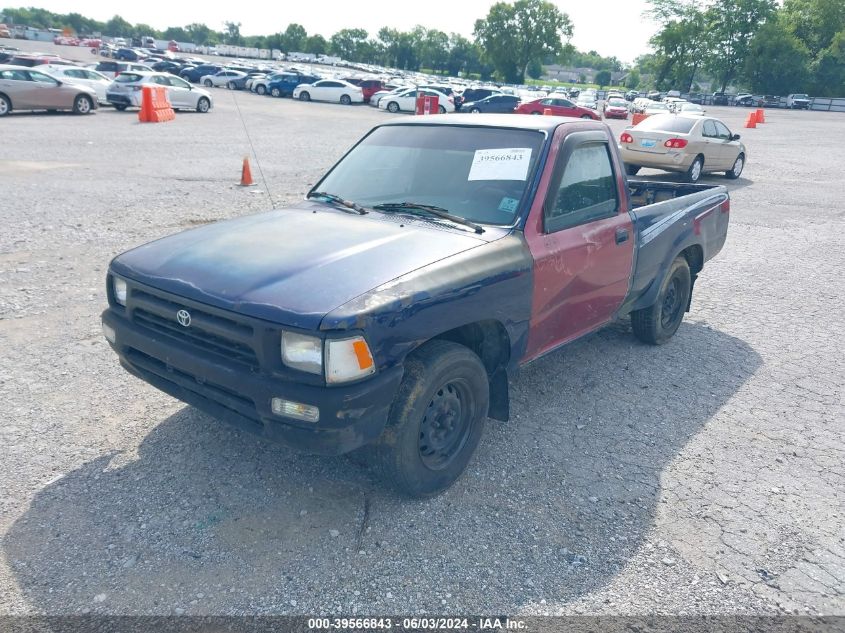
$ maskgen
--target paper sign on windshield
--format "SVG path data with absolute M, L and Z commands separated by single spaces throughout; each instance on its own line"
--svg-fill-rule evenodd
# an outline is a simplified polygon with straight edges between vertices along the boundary
M 531 148 L 499 148 L 497 149 L 484 149 L 476 150 L 468 177 L 468 181 L 481 180 L 526 180 L 530 163 L 531 153 Z

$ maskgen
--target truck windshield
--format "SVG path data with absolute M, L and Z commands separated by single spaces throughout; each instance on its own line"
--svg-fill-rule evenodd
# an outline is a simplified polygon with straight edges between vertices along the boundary
M 509 225 L 513 223 L 536 165 L 545 134 L 535 130 L 435 125 L 391 125 L 377 128 L 349 153 L 314 189 L 320 191 L 327 191 L 366 207 L 400 202 L 435 206 L 473 222 L 497 225 Z

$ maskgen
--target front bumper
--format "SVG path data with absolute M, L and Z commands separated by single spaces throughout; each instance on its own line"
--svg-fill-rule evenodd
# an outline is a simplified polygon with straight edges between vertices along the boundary
M 249 432 L 303 451 L 316 454 L 335 455 L 346 453 L 375 440 L 383 431 L 393 399 L 403 375 L 403 368 L 399 366 L 381 372 L 363 381 L 346 386 L 330 387 L 285 381 L 263 370 L 255 371 L 208 355 L 181 342 L 137 324 L 108 308 L 102 315 L 103 322 L 115 331 L 115 342 L 111 344 L 126 370 L 164 392 L 213 416 Z M 271 399 L 275 397 L 320 407 L 320 419 L 315 424 L 274 415 L 271 410 Z

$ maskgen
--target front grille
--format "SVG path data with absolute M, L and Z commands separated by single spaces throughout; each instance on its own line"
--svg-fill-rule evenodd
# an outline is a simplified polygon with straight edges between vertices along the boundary
M 252 369 L 258 369 L 259 363 L 254 347 L 254 330 L 250 325 L 194 307 L 187 308 L 191 316 L 190 326 L 185 327 L 178 322 L 176 316 L 178 311 L 187 307 L 162 296 L 157 296 L 145 291 L 133 289 L 130 301 L 132 320 L 139 325 L 178 340 L 200 350 L 247 366 Z

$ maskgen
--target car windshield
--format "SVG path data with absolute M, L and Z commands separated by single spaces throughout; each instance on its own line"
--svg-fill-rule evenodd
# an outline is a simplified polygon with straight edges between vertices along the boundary
M 613 98 L 608 101 L 608 105 L 613 106 L 623 107 L 627 107 L 627 102 L 621 99 L 617 98 Z
M 143 77 L 140 75 L 132 73 L 125 72 L 115 77 L 114 81 L 120 83 L 130 83 L 140 81 Z
M 433 125 L 391 125 L 377 128 L 360 143 L 316 186 L 315 190 L 328 192 L 367 207 L 389 203 L 402 202 L 435 206 L 473 222 L 501 225 L 512 225 L 538 158 L 544 138 L 543 132 L 531 130 Z
M 668 114 L 666 115 L 655 115 L 647 118 L 640 122 L 635 128 L 639 130 L 648 130 L 687 134 L 691 131 L 696 122 L 693 118 L 679 117 L 675 115 Z

